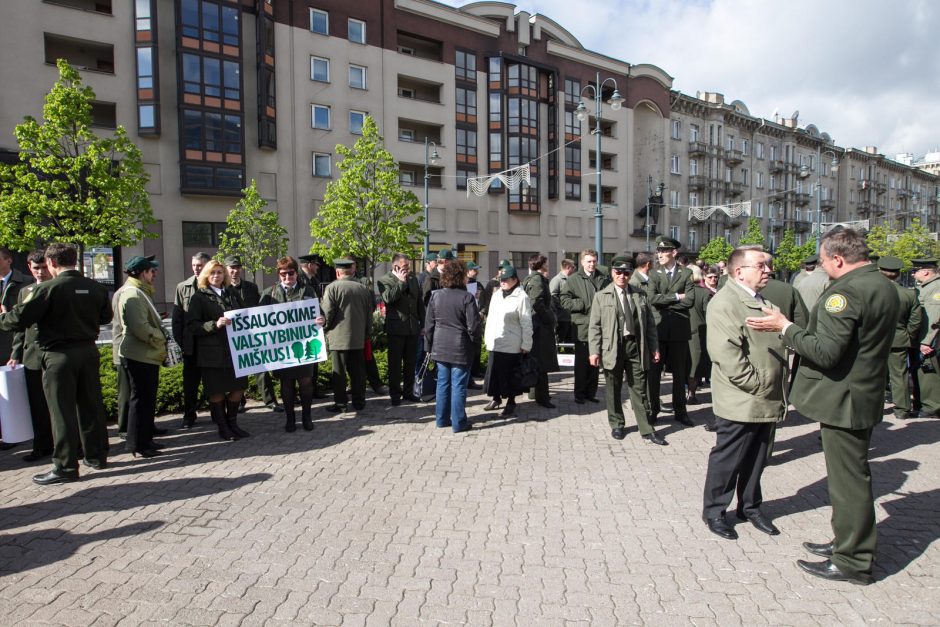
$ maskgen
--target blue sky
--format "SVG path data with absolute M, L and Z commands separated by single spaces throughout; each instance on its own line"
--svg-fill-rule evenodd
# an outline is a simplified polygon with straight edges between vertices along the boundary
M 924 0 L 705 0 L 517 0 L 516 9 L 546 15 L 567 29 L 587 48 L 633 63 L 653 63 L 674 77 L 674 88 L 692 95 L 699 91 L 718 91 L 729 100 L 743 100 L 753 115 L 770 118 L 774 109 L 787 116 L 799 109 L 800 127 L 811 123 L 830 134 L 838 145 L 850 147 L 873 145 L 892 159 L 896 153 L 911 152 L 918 156 L 940 148 L 940 52 L 935 42 L 940 36 L 940 1 Z M 461 0 L 443 0 L 454 7 L 469 3 Z

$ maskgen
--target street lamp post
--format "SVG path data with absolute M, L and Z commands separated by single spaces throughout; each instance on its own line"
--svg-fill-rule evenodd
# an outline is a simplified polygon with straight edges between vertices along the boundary
M 831 155 L 832 159 L 830 165 L 834 173 L 838 170 L 839 164 L 837 156 L 833 151 L 829 150 L 821 152 L 819 146 L 817 146 L 816 175 L 815 191 L 816 199 L 816 212 L 814 229 L 816 254 L 819 254 L 821 231 L 821 193 L 820 189 L 821 179 L 821 157 Z M 804 178 L 809 175 L 810 169 L 806 164 L 800 167 L 800 176 Z
M 616 80 L 610 77 L 601 82 L 599 71 L 596 75 L 596 81 L 594 85 L 588 85 L 581 90 L 581 97 L 588 88 L 592 91 L 595 104 L 595 128 L 591 132 L 595 135 L 596 141 L 595 156 L 596 176 L 595 205 L 595 247 L 598 253 L 598 262 L 603 263 L 603 213 L 601 193 L 601 183 L 602 179 L 601 170 L 601 100 L 604 86 L 609 80 L 613 85 L 614 91 L 608 103 L 613 111 L 620 110 L 623 100 L 617 88 Z M 576 114 L 580 122 L 585 122 L 588 118 L 587 109 L 582 99 L 577 106 Z
M 429 178 L 430 180 L 429 166 L 438 164 L 440 160 L 435 143 L 430 141 L 425 136 L 424 186 L 424 221 L 425 231 L 423 256 L 425 260 L 428 258 L 430 245 L 429 218 Z

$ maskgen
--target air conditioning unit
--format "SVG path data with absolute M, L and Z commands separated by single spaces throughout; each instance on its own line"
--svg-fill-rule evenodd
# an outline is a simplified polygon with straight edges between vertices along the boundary
M 400 97 L 414 99 L 415 97 L 415 90 L 411 88 L 398 88 L 398 94 Z
M 409 47 L 405 46 L 398 46 L 397 49 L 399 53 L 405 54 L 411 56 L 416 56 L 416 52 L 414 48 Z

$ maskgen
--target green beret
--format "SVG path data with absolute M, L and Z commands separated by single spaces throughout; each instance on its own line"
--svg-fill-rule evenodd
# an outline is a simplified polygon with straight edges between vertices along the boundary
M 344 258 L 338 258 L 333 260 L 332 265 L 336 268 L 342 268 L 347 269 L 352 267 L 355 263 L 354 259 Z
M 511 265 L 502 267 L 498 277 L 500 281 L 507 280 L 511 278 L 516 278 L 517 274 L 516 269 Z
M 297 258 L 300 263 L 316 263 L 322 266 L 322 262 L 319 255 L 311 254 L 305 254 L 307 255 L 302 255 Z
M 128 260 L 124 265 L 124 269 L 126 273 L 138 273 L 150 269 L 159 267 L 159 262 L 155 260 L 155 255 L 148 256 L 135 256 Z
M 438 259 L 438 255 L 436 253 L 430 252 L 425 256 L 425 261 L 435 261 L 435 263 Z
M 444 260 L 448 261 L 455 260 L 456 256 L 451 248 L 444 248 L 439 252 L 438 257 L 439 260 Z
M 879 269 L 893 272 L 899 272 L 903 265 L 903 261 L 897 257 L 889 256 L 878 259 L 877 266 Z
M 481 266 L 472 261 L 468 261 L 466 264 L 466 270 L 476 270 L 480 269 Z

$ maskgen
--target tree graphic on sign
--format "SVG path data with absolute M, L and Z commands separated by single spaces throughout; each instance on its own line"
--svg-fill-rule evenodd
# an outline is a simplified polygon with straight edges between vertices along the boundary
M 303 343 L 298 341 L 299 342 L 295 342 L 291 345 L 291 349 L 293 353 L 295 358 L 299 361 L 303 358 L 304 352 L 304 347 Z
M 311 359 L 316 360 L 320 353 L 322 346 L 322 342 L 317 339 L 311 339 L 306 346 L 306 356 Z

